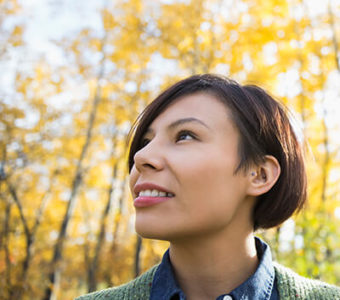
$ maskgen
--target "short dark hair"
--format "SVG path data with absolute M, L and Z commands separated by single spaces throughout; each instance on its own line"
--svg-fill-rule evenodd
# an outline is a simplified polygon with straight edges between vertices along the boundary
M 172 102 L 180 97 L 196 93 L 208 93 L 213 95 L 223 103 L 230 110 L 232 119 L 240 134 L 240 139 L 238 149 L 240 161 L 234 173 L 242 169 L 246 171 L 251 165 L 263 162 L 266 155 L 272 155 L 277 159 L 281 167 L 281 173 L 276 183 L 268 192 L 258 197 L 253 213 L 254 230 L 261 228 L 269 228 L 274 227 L 284 222 L 296 211 L 301 209 L 306 199 L 306 175 L 302 148 L 295 134 L 286 112 L 286 108 L 261 88 L 255 85 L 241 85 L 234 81 L 219 75 L 204 74 L 189 77 L 174 84 L 159 95 L 154 101 L 149 104 L 138 118 L 131 131 L 132 138 L 128 160 L 130 172 L 134 162 L 134 156 L 142 147 L 142 140 L 145 132 L 158 115 L 164 111 Z

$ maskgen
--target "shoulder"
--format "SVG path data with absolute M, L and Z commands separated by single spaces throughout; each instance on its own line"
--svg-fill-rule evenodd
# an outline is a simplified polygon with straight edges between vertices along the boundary
M 110 300 L 128 300 L 133 299 L 144 300 L 148 300 L 149 298 L 152 283 L 155 272 L 157 269 L 158 265 L 156 265 L 135 279 L 127 283 L 120 286 L 106 289 L 88 294 L 79 297 L 74 300 L 99 300 L 103 299 Z
M 340 300 L 340 288 L 336 286 L 332 285 L 316 280 L 309 279 L 301 276 L 289 269 L 279 264 L 274 263 L 278 289 L 279 290 L 280 298 L 285 299 L 314 300 L 312 299 L 325 300 L 334 299 Z

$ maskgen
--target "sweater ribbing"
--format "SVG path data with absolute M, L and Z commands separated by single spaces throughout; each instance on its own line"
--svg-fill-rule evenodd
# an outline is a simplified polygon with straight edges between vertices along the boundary
M 279 291 L 280 299 L 306 300 L 340 300 L 340 288 L 317 280 L 308 279 L 297 274 L 291 270 L 279 264 L 275 263 L 274 266 L 275 270 L 278 289 Z

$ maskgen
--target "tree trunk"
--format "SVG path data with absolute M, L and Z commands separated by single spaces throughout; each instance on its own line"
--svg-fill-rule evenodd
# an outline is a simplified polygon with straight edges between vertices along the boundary
M 11 205 L 13 205 L 9 202 L 7 202 L 6 207 L 5 213 L 4 230 L 4 240 L 3 245 L 5 253 L 5 263 L 6 269 L 5 267 L 6 279 L 6 287 L 8 299 L 13 299 L 11 294 L 12 294 L 11 270 L 11 266 L 10 255 L 9 242 L 10 236 L 9 238 L 10 228 L 9 222 L 10 224 L 11 210 Z
M 59 232 L 58 238 L 54 248 L 52 260 L 51 261 L 50 272 L 48 276 L 49 284 L 45 291 L 44 300 L 48 300 L 52 298 L 53 286 L 55 284 L 57 272 L 59 267 L 58 265 L 62 257 L 63 247 L 66 238 L 67 228 L 71 218 L 72 217 L 76 202 L 76 196 L 79 188 L 82 181 L 82 167 L 83 161 L 89 147 L 92 135 L 93 127 L 98 106 L 100 99 L 99 87 L 97 93 L 94 99 L 93 106 L 91 111 L 89 123 L 87 133 L 86 140 L 79 158 L 74 179 L 72 184 L 71 191 L 66 210 L 63 219 Z
M 137 234 L 136 248 L 135 255 L 134 272 L 135 277 L 138 277 L 140 274 L 140 253 L 142 249 L 142 238 L 138 235 Z
M 14 187 L 9 183 L 8 179 L 7 177 L 6 181 L 9 191 L 9 192 L 13 199 L 19 211 L 20 218 L 22 222 L 24 228 L 24 232 L 26 243 L 26 254 L 24 259 L 23 262 L 21 274 L 18 279 L 19 284 L 15 290 L 13 291 L 13 295 L 14 299 L 21 299 L 25 284 L 26 284 L 26 279 L 27 271 L 28 271 L 31 260 L 32 248 L 32 244 L 33 240 L 31 231 L 29 229 L 26 218 L 25 218 L 22 205 Z
M 105 242 L 104 240 L 106 232 L 107 219 L 112 203 L 112 193 L 114 189 L 114 184 L 116 177 L 117 179 L 118 164 L 119 163 L 115 162 L 112 167 L 112 172 L 111 183 L 107 193 L 107 201 L 101 217 L 101 221 L 100 230 L 98 235 L 97 242 L 93 259 L 90 262 L 88 270 L 88 291 L 91 292 L 97 290 L 97 280 L 96 276 L 99 265 L 100 254 Z
M 120 217 L 122 213 L 123 209 L 124 199 L 126 199 L 126 195 L 127 193 L 125 188 L 126 184 L 127 178 L 122 182 L 121 188 L 122 192 L 123 191 L 118 200 L 118 206 L 116 210 L 114 229 L 112 236 L 113 239 L 110 248 L 109 252 L 111 257 L 115 257 L 116 250 L 118 246 L 119 235 L 120 225 L 121 225 L 120 221 Z M 108 266 L 107 266 L 104 271 L 104 276 L 107 286 L 114 286 L 115 283 L 113 282 L 111 278 L 112 270 L 113 269 Z
M 51 259 L 50 271 L 48 275 L 48 280 L 49 282 L 42 299 L 47 300 L 53 300 L 54 285 L 56 281 L 59 270 L 59 264 L 62 258 L 63 250 L 63 246 L 66 239 L 67 228 L 73 214 L 76 202 L 76 196 L 82 181 L 83 165 L 83 161 L 87 153 L 91 140 L 98 107 L 101 99 L 101 89 L 99 83 L 103 77 L 105 69 L 105 62 L 106 56 L 103 49 L 107 39 L 107 31 L 102 40 L 101 49 L 103 56 L 100 66 L 99 73 L 97 77 L 97 86 L 95 96 L 94 96 L 92 108 L 90 114 L 85 143 L 84 143 L 77 165 L 74 179 L 72 184 L 71 191 L 67 206 L 59 232 L 58 238 L 54 248 L 52 260 Z

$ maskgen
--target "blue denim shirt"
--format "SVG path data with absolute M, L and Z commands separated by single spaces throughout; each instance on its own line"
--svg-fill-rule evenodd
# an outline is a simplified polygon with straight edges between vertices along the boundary
M 219 295 L 216 300 L 232 299 L 235 300 L 279 300 L 278 292 L 275 279 L 275 271 L 272 263 L 272 259 L 270 249 L 268 245 L 258 238 L 256 238 L 256 246 L 259 259 L 259 264 L 255 273 L 244 282 L 228 294 Z M 186 298 L 183 292 L 176 281 L 169 257 L 169 250 L 167 250 L 163 257 L 162 261 L 157 270 L 153 279 L 150 297 L 150 300 L 185 300 Z

